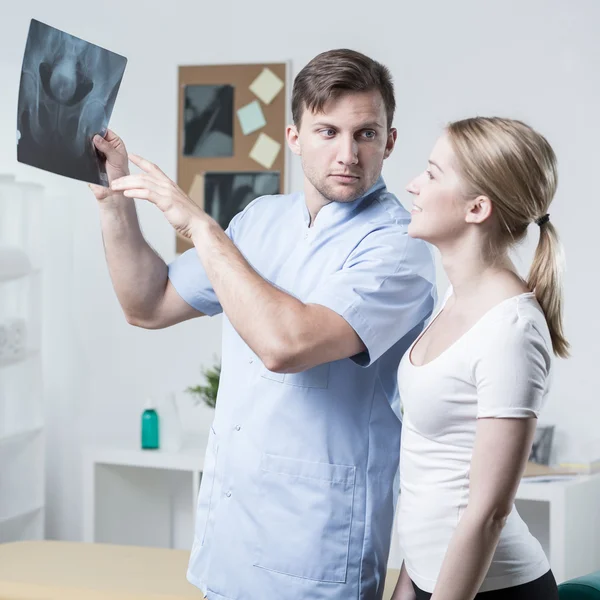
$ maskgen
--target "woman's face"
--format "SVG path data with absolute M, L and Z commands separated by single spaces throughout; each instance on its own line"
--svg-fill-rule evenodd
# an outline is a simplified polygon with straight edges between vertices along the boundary
M 465 200 L 459 175 L 454 167 L 455 163 L 454 152 L 446 134 L 443 134 L 437 141 L 428 160 L 428 168 L 410 182 L 406 189 L 413 197 L 412 219 L 407 232 L 411 237 L 422 239 L 436 245 L 461 236 L 467 226 L 467 214 L 469 210 L 469 203 Z

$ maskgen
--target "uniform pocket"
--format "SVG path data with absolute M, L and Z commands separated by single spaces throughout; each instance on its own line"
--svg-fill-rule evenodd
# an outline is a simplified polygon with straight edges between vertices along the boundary
M 255 566 L 289 575 L 318 581 L 338 583 L 346 581 L 353 507 L 356 468 L 352 466 L 311 462 L 267 454 L 261 459 L 260 485 L 260 508 L 257 525 L 258 535 L 257 558 Z
M 329 380 L 330 363 L 325 363 L 299 373 L 275 373 L 263 368 L 261 375 L 263 378 L 292 386 L 308 388 L 327 389 Z

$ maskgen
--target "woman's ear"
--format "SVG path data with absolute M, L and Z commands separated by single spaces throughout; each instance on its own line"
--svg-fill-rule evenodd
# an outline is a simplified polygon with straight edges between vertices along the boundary
M 465 220 L 469 223 L 482 223 L 490 217 L 493 211 L 493 206 L 488 197 L 481 195 L 468 203 L 468 208 Z

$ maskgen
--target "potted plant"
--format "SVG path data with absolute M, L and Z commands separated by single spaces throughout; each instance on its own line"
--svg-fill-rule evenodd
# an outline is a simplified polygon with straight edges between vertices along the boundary
M 218 362 L 211 367 L 202 369 L 202 373 L 206 381 L 205 385 L 190 386 L 185 390 L 192 395 L 194 403 L 197 404 L 203 402 L 209 407 L 214 409 L 216 405 L 217 395 L 219 385 L 221 368 L 220 362 Z

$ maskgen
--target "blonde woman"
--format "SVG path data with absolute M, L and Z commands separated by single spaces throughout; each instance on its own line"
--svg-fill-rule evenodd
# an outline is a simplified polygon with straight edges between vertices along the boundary
M 439 312 L 406 353 L 400 365 L 398 379 L 404 410 L 400 476 L 401 488 L 398 524 L 404 562 L 393 600 L 550 600 L 558 598 L 556 583 L 539 542 L 531 534 L 514 507 L 515 494 L 529 456 L 537 420 L 547 394 L 552 355 L 567 357 L 569 347 L 562 328 L 561 248 L 548 212 L 557 185 L 556 156 L 545 138 L 520 121 L 496 118 L 473 118 L 450 124 L 435 145 L 427 169 L 407 186 L 414 203 L 408 235 L 433 243 L 438 249 L 451 286 Z M 510 248 L 524 238 L 530 225 L 539 226 L 539 242 L 527 282 L 519 276 L 508 255 Z

